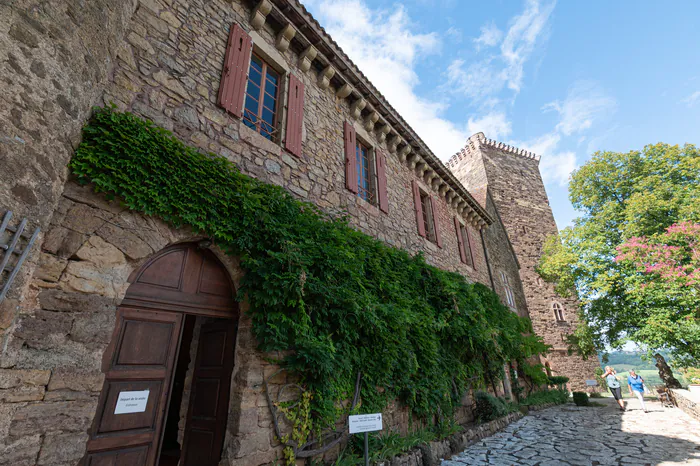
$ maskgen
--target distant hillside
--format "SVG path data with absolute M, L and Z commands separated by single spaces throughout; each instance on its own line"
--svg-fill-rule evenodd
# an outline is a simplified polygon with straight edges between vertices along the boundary
M 599 355 L 599 360 L 602 369 L 608 365 L 614 367 L 618 374 L 626 382 L 626 378 L 630 369 L 634 369 L 638 373 L 643 376 L 650 386 L 660 385 L 661 381 L 658 375 L 658 371 L 654 364 L 656 361 L 646 361 L 642 359 L 642 353 L 621 351 L 608 353 L 608 363 L 603 363 L 601 355 Z M 681 374 L 674 370 L 674 375 L 684 386 L 687 382 Z M 661 353 L 665 357 L 668 361 L 668 354 Z

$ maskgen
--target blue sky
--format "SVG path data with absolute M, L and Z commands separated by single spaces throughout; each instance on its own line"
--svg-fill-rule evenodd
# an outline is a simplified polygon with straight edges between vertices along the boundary
M 700 109 L 700 2 L 605 1 L 500 0 L 480 1 L 448 0 L 417 0 L 398 2 L 383 0 L 301 0 L 337 42 L 442 160 L 447 160 L 473 132 L 483 131 L 488 137 L 531 150 L 543 157 L 540 165 L 558 225 L 564 228 L 576 215 L 566 196 L 568 175 L 596 150 L 628 151 L 661 141 L 674 144 L 699 143 Z

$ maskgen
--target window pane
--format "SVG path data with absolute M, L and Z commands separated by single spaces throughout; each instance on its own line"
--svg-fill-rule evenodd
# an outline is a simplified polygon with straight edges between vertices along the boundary
M 266 93 L 267 93 L 274 97 L 277 93 L 277 87 L 275 83 L 270 80 L 270 76 L 268 74 L 268 78 L 266 81 L 265 85 L 265 89 Z
M 264 107 L 267 107 L 270 111 L 274 112 L 275 110 L 276 101 L 273 97 L 266 93 L 264 96 L 263 103 Z
M 271 127 L 273 127 L 274 123 L 274 113 L 267 109 L 263 108 L 262 115 L 262 120 L 263 120 Z

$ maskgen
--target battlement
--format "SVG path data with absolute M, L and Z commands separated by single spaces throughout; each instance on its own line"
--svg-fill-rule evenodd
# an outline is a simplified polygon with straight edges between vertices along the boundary
M 539 163 L 541 157 L 535 153 L 506 144 L 492 139 L 486 138 L 483 132 L 478 132 L 468 138 L 465 146 L 460 151 L 455 154 L 446 162 L 446 166 L 450 169 L 454 167 L 465 157 L 473 154 L 482 146 L 491 147 L 505 152 L 535 160 Z

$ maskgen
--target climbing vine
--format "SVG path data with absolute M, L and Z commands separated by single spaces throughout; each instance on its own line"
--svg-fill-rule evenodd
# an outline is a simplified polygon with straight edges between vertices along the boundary
M 346 218 L 329 216 L 310 203 L 298 201 L 283 189 L 242 174 L 233 163 L 215 154 L 203 153 L 183 144 L 169 132 L 131 114 L 106 108 L 97 110 L 83 131 L 83 139 L 69 166 L 80 183 L 92 183 L 96 190 L 117 198 L 130 209 L 158 217 L 176 227 L 187 226 L 207 236 L 228 253 L 239 257 L 244 273 L 238 297 L 249 301 L 254 334 L 262 351 L 284 351 L 283 368 L 294 373 L 305 390 L 303 417 L 296 420 L 304 427 L 295 442 L 303 442 L 314 428 L 332 426 L 342 412 L 342 402 L 353 396 L 358 372 L 362 374 L 361 411 L 381 410 L 394 398 L 410 407 L 417 417 L 451 416 L 465 391 L 474 386 L 485 386 L 501 379 L 505 362 L 521 361 L 546 349 L 541 340 L 532 333 L 531 323 L 508 309 L 488 287 L 468 282 L 463 276 L 428 265 L 421 255 L 412 256 L 351 228 Z

